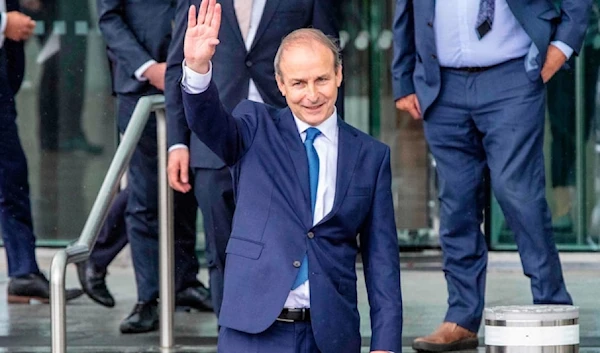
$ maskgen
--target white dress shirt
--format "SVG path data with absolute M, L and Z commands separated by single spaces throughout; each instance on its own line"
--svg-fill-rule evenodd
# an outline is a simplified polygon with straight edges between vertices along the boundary
M 6 5 L 6 1 L 4 0 L 0 0 L 0 48 L 2 48 L 4 43 L 5 37 L 5 32 L 7 24 L 7 17 L 6 10 L 7 12 Z
M 331 211 L 335 197 L 335 191 L 337 174 L 338 142 L 339 133 L 337 121 L 337 113 L 335 109 L 333 114 L 318 126 L 313 126 L 320 130 L 321 134 L 316 137 L 313 144 L 319 157 L 319 174 L 317 191 L 317 195 L 313 217 L 313 225 L 317 224 Z M 204 74 L 200 74 L 187 67 L 184 62 L 183 71 L 182 84 L 183 88 L 187 93 L 194 94 L 202 93 L 208 89 L 212 75 L 212 63 L 208 73 Z M 295 289 L 291 291 L 284 305 L 287 308 L 310 308 L 310 294 L 309 281 L 307 281 Z M 306 129 L 312 126 L 293 116 L 300 135 L 303 141 L 306 139 Z
M 517 20 L 505 0 L 496 0 L 494 19 L 492 29 L 480 40 L 477 35 L 476 28 L 476 22 L 479 8 L 480 0 L 457 0 L 449 1 L 436 1 L 434 26 L 439 66 L 448 67 L 482 67 L 496 65 L 511 59 L 523 57 L 528 53 L 532 43 L 531 39 Z M 573 53 L 573 49 L 561 41 L 553 41 L 552 44 L 558 47 L 568 59 Z

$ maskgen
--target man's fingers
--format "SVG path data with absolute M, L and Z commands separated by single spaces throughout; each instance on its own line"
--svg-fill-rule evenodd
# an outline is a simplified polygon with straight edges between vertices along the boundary
M 200 5 L 198 17 L 198 24 L 202 25 L 203 23 L 204 25 L 205 21 L 209 0 L 202 0 L 201 4 Z
M 419 101 L 418 100 L 416 96 L 414 98 L 414 104 L 419 116 L 423 115 L 422 114 Z
M 196 15 L 196 9 L 195 5 L 191 5 L 188 12 L 188 29 L 190 29 L 196 26 L 196 20 L 197 22 Z
M 186 184 L 189 183 L 189 161 L 185 161 L 185 160 L 180 162 L 180 171 L 179 175 L 181 182 Z
M 211 23 L 210 21 L 210 27 L 214 29 L 215 29 L 216 33 L 218 33 L 220 28 L 221 20 L 221 12 L 222 14 L 221 5 L 216 3 L 214 13 Z
M 205 0 L 203 1 L 208 1 L 208 7 L 206 16 L 204 24 L 208 25 L 207 26 L 211 24 L 214 15 L 216 3 L 216 0 Z

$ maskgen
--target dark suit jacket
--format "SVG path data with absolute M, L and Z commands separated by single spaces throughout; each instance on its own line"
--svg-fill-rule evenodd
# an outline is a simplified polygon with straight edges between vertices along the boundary
M 280 108 L 286 105 L 284 97 L 279 92 L 274 77 L 273 60 L 282 38 L 294 30 L 305 27 L 314 27 L 333 37 L 338 37 L 333 11 L 329 0 L 267 0 L 265 8 L 253 43 L 249 52 L 246 49 L 234 10 L 233 0 L 217 0 L 222 6 L 222 22 L 219 34 L 220 43 L 213 58 L 213 78 L 220 92 L 222 101 L 229 112 L 240 102 L 248 97 L 249 78 L 253 79 L 263 100 L 268 104 Z M 183 57 L 183 41 L 187 23 L 187 13 L 191 4 L 198 5 L 199 0 L 178 0 L 174 38 L 169 53 L 166 83 L 166 102 L 168 125 L 169 146 L 176 144 L 184 144 L 190 146 L 191 162 L 192 167 L 213 168 L 221 168 L 225 165 L 195 137 L 190 135 L 181 106 L 181 95 L 179 87 Z
M 137 69 L 152 58 L 158 62 L 166 62 L 169 44 L 171 40 L 172 22 L 175 15 L 175 0 L 97 0 L 97 4 L 100 29 L 108 47 L 108 55 L 114 65 L 113 84 L 115 92 L 119 94 L 132 94 L 143 95 L 158 94 L 163 93 L 147 82 L 141 82 L 136 79 L 134 74 Z
M 219 319 L 220 325 L 247 333 L 259 333 L 271 326 L 282 309 L 298 270 L 293 264 L 308 253 L 312 328 L 319 350 L 324 353 L 359 353 L 361 343 L 357 297 L 355 263 L 358 251 L 357 234 L 360 234 L 360 245 L 370 306 L 373 331 L 371 349 L 401 351 L 402 306 L 401 300 L 398 247 L 391 191 L 390 148 L 338 119 L 339 138 L 336 191 L 333 210 L 313 227 L 309 192 L 308 163 L 304 147 L 289 108 L 277 109 L 257 102 L 243 101 L 231 115 L 221 105 L 215 83 L 207 91 L 198 95 L 182 94 L 185 112 L 190 129 L 233 170 L 236 206 L 231 237 L 228 243 L 223 304 Z M 314 237 L 307 237 L 308 232 L 314 232 Z
M 10 88 L 14 96 L 17 93 L 23 80 L 25 64 L 23 41 L 15 42 L 5 37 L 4 45 L 0 50 L 3 51 L 6 56 L 7 64 L 7 70 Z M 18 0 L 6 0 L 6 6 L 7 12 L 19 10 L 19 4 Z
M 440 89 L 440 68 L 436 58 L 436 46 L 433 27 L 435 8 L 435 0 L 396 0 L 396 11 L 393 28 L 394 40 L 394 56 L 392 67 L 394 98 L 397 99 L 416 92 L 423 115 L 437 97 Z M 513 13 L 533 42 L 529 55 L 526 59 L 530 66 L 527 72 L 531 80 L 540 78 L 540 72 L 546 57 L 547 48 L 551 41 L 557 40 L 565 43 L 574 49 L 576 53 L 580 50 L 586 31 L 591 4 L 591 0 L 562 0 L 560 13 L 555 7 L 552 0 L 506 0 Z

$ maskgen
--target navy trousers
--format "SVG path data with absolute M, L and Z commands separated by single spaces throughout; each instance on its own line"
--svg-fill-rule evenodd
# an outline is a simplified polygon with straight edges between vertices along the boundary
M 131 246 L 133 264 L 138 292 L 138 300 L 145 302 L 158 298 L 158 180 L 157 157 L 156 118 L 152 114 L 144 130 L 130 162 L 128 174 L 129 196 L 127 202 L 125 215 L 127 235 Z M 197 275 L 199 267 L 197 258 L 195 254 L 195 244 L 196 230 L 195 226 L 197 205 L 193 194 L 188 194 L 174 193 L 175 271 L 175 286 L 176 290 L 198 285 Z M 118 123 L 120 132 L 124 132 L 140 95 L 118 95 Z
M 125 214 L 129 195 L 129 188 L 120 191 L 113 201 L 106 219 L 101 229 L 93 249 L 89 258 L 89 262 L 93 263 L 97 269 L 106 270 L 110 263 L 127 244 L 128 240 L 126 228 Z
M 35 254 L 35 238 L 33 230 L 29 191 L 27 161 L 19 139 L 16 122 L 17 115 L 13 93 L 9 83 L 7 72 L 6 57 L 4 51 L 0 48 L 0 229 L 7 257 L 9 277 L 16 277 L 39 272 Z
M 218 353 L 320 353 L 316 344 L 311 326 L 309 322 L 286 323 L 277 321 L 264 332 L 257 334 L 250 334 L 223 327 L 220 330 L 218 340 Z
M 198 204 L 203 215 L 204 227 L 206 239 L 206 258 L 209 270 L 211 295 L 215 313 L 219 316 L 223 296 L 225 252 L 230 235 L 235 205 L 232 186 L 232 177 L 228 166 L 218 170 L 199 168 L 194 168 L 194 190 Z
M 543 146 L 545 98 L 544 85 L 541 79 L 532 82 L 526 75 L 523 60 L 513 60 L 481 73 L 472 73 L 442 68 L 440 95 L 425 117 L 425 136 L 436 161 L 439 180 L 440 218 L 440 235 L 444 258 L 444 268 L 449 294 L 449 308 L 445 319 L 475 332 L 479 329 L 484 303 L 487 257 L 487 246 L 480 227 L 483 220 L 484 194 L 483 175 L 486 165 L 490 171 L 492 188 L 506 218 L 507 223 L 515 235 L 525 275 L 530 278 L 533 301 L 537 304 L 571 304 L 572 300 L 566 289 L 551 226 L 551 216 L 545 195 L 545 184 Z

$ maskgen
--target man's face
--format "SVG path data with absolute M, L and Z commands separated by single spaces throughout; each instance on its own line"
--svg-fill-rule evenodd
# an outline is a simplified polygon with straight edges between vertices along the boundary
M 294 43 L 286 48 L 282 54 L 280 65 L 281 76 L 277 75 L 278 86 L 288 105 L 296 117 L 312 126 L 317 126 L 333 114 L 335 104 L 337 97 L 338 88 L 342 81 L 342 70 L 341 65 L 336 72 L 334 65 L 334 56 L 330 49 L 318 42 L 301 43 Z

